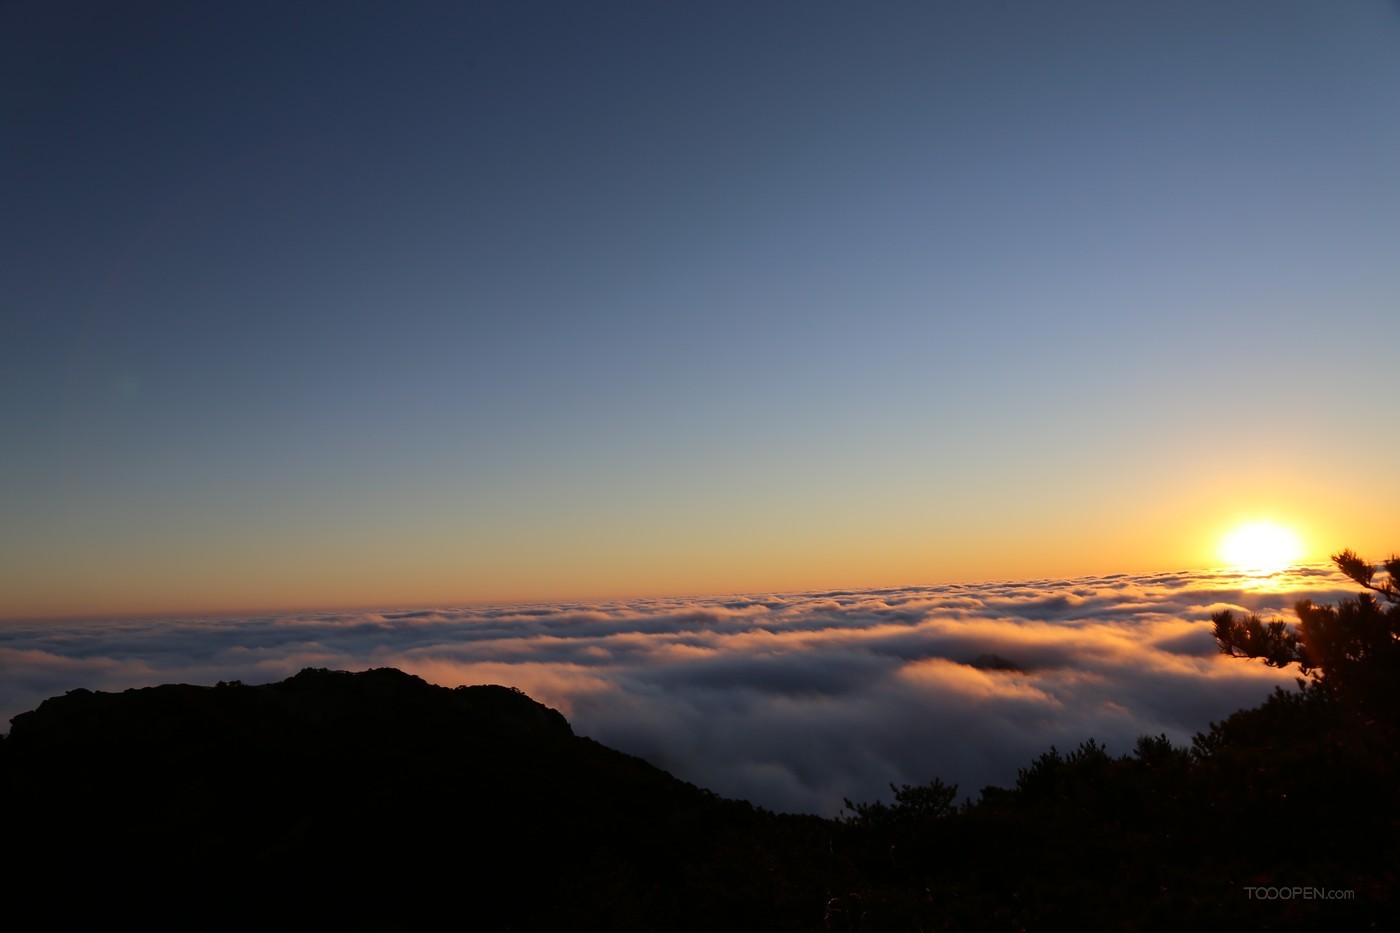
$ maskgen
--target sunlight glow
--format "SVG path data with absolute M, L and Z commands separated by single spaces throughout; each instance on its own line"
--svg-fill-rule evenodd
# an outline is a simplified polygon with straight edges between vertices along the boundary
M 1221 557 L 1233 567 L 1250 572 L 1272 574 L 1284 569 L 1299 560 L 1303 553 L 1302 543 L 1298 535 L 1290 529 L 1272 522 L 1260 521 L 1243 525 L 1233 530 L 1223 539 L 1220 549 Z

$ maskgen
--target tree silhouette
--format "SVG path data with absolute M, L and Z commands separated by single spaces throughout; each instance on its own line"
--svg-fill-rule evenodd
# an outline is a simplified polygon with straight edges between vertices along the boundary
M 1383 564 L 1384 574 L 1378 581 L 1376 568 L 1349 549 L 1332 556 L 1332 560 L 1343 573 L 1367 591 L 1332 606 L 1314 606 L 1310 600 L 1300 600 L 1294 608 L 1299 620 L 1295 627 L 1280 619 L 1265 621 L 1252 613 L 1241 619 L 1229 610 L 1213 614 L 1214 634 L 1222 652 L 1233 657 L 1261 659 L 1271 666 L 1282 668 L 1294 663 L 1331 697 L 1359 706 L 1367 717 L 1381 717 L 1395 723 L 1400 692 L 1400 604 L 1400 557 L 1393 556 Z

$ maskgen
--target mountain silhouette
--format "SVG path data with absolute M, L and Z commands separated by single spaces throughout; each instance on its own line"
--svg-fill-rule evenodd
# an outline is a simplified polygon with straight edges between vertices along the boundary
M 308 669 L 278 684 L 165 685 L 113 694 L 74 690 L 15 718 L 0 751 L 12 885 L 6 899 L 13 910 L 27 891 L 52 891 L 24 928 L 62 928 L 126 918 L 145 926 L 190 929 L 311 926 L 357 929 L 417 929 L 447 921 L 471 929 L 607 929 L 698 928 L 729 924 L 737 909 L 768 928 L 805 929 L 820 924 L 821 892 L 775 886 L 772 865 L 795 866 L 795 852 L 771 850 L 770 839 L 797 839 L 816 818 L 778 817 L 696 788 L 634 757 L 574 735 L 563 715 L 508 687 L 442 688 L 391 668 L 352 673 Z
M 449 925 L 474 930 L 891 930 L 1178 929 L 1379 930 L 1391 926 L 1400 853 L 1400 742 L 1392 725 L 1365 719 L 1315 686 L 1276 693 L 1257 708 L 1239 711 L 1179 749 L 1162 736 L 1141 738 L 1132 754 L 1115 757 L 1091 739 L 1066 754 L 1052 748 L 1020 771 L 1015 783 L 958 803 L 958 789 L 940 782 L 893 788 L 894 802 L 852 803 L 840 819 L 774 814 L 688 784 L 646 762 L 575 735 L 564 716 L 510 687 L 438 687 L 392 668 L 353 673 L 308 669 L 278 684 L 164 685 L 112 694 L 75 690 L 16 717 L 0 746 L 0 799 L 4 799 L 4 920 L 17 930 L 95 928 L 421 930 Z

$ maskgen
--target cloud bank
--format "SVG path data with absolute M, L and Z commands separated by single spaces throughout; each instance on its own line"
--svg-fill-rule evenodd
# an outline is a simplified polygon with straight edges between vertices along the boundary
M 1179 743 L 1297 675 L 1218 655 L 1208 617 L 1222 607 L 1292 617 L 1290 606 L 1300 598 L 1332 603 L 1356 587 L 1329 568 L 1308 566 L 1262 581 L 1230 572 L 1118 575 L 1068 580 L 608 603 L 140 621 L 0 623 L 0 719 L 7 719 L 69 689 L 117 690 L 169 682 L 274 681 L 309 666 L 354 670 L 393 665 L 441 685 L 499 683 L 514 686 L 567 714 L 576 732 L 658 764 L 685 780 L 777 810 L 836 814 L 844 801 L 888 798 L 888 784 L 922 783 L 938 777 L 972 794 L 986 784 L 1009 784 L 1032 758 L 1055 744 L 1064 750 L 1092 737 L 1125 754 L 1139 735 L 1164 733 Z

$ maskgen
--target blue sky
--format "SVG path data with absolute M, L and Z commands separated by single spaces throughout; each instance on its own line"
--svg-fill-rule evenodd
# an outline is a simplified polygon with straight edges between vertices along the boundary
M 1396 510 L 1372 498 L 1392 477 L 1400 440 L 1378 428 L 1398 387 L 1393 353 L 1400 333 L 1400 11 L 1391 3 L 348 4 L 17 3 L 0 11 L 0 295 L 1 613 L 8 616 L 297 606 L 386 605 L 899 584 L 1209 565 L 1218 533 L 1241 518 L 1269 516 L 1302 528 L 1314 558 L 1344 547 L 1391 549 Z

